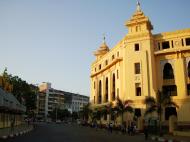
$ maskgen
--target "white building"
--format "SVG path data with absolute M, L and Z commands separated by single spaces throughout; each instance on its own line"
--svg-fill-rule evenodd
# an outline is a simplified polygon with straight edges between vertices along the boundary
M 64 92 L 62 91 L 51 88 L 51 83 L 41 83 L 43 84 L 39 85 L 39 90 L 40 92 L 38 98 L 38 117 L 45 118 L 46 121 L 47 119 L 48 115 L 49 117 L 50 112 L 51 112 L 56 108 L 64 109 Z
M 37 103 L 38 113 L 38 117 L 43 119 L 47 120 L 47 119 L 49 115 L 55 108 L 56 107 L 60 109 L 68 109 L 68 111 L 72 112 L 79 112 L 83 106 L 89 103 L 89 98 L 90 97 L 77 94 L 64 91 L 58 90 L 51 88 L 51 83 L 41 83 L 43 84 L 39 85 L 39 93 Z

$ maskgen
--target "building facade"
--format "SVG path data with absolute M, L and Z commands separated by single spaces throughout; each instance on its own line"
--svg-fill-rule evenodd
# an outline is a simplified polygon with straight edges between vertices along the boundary
M 63 91 L 58 90 L 54 89 L 51 87 L 51 83 L 41 83 L 43 84 L 39 85 L 39 90 L 38 99 L 37 103 L 38 101 L 38 117 L 43 119 L 47 120 L 47 119 L 52 111 L 56 108 L 63 109 L 64 109 L 64 95 Z
M 130 19 L 125 24 L 128 29 L 128 33 L 114 48 L 110 49 L 109 48 L 104 41 L 98 50 L 94 52 L 96 59 L 91 66 L 91 90 L 90 101 L 93 107 L 98 107 L 106 105 L 110 102 L 114 102 L 117 96 L 118 97 L 123 100 L 132 100 L 133 102 L 132 106 L 138 114 L 141 119 L 144 119 L 144 112 L 146 108 L 144 101 L 146 96 L 151 96 L 156 97 L 156 93 L 160 90 L 165 93 L 170 94 L 179 107 L 176 111 L 177 118 L 177 122 L 190 123 L 190 102 L 190 29 L 184 29 L 156 34 L 152 34 L 153 27 L 148 17 L 143 13 L 138 2 L 136 10 Z M 164 109 L 162 120 L 167 121 L 168 119 L 166 115 L 167 108 Z
M 21 125 L 23 123 L 24 119 L 24 115 L 23 115 L 26 111 L 26 107 L 19 102 L 13 94 L 11 94 L 12 88 L 13 88 L 12 85 L 7 82 L 6 82 L 4 78 L 0 76 L 0 129 L 3 128 L 11 127 L 11 123 L 13 123 L 15 127 L 16 126 Z
M 82 108 L 83 106 L 88 104 L 89 102 L 89 97 L 87 96 L 82 95 L 74 93 L 66 92 L 64 93 L 65 97 L 65 108 L 69 110 L 71 113 L 74 112 L 79 112 Z
M 68 109 L 71 113 L 74 112 L 79 112 L 81 107 L 82 106 L 87 104 L 88 102 L 89 104 L 89 97 L 77 94 L 64 91 L 54 89 L 51 87 L 51 83 L 41 83 L 43 84 L 39 85 L 39 89 L 40 93 L 39 93 L 37 101 L 38 115 L 39 118 L 45 118 L 46 121 L 49 115 L 56 107 L 60 109 Z
M 88 104 L 89 102 L 89 97 L 87 96 L 85 96 L 77 94 L 72 94 L 72 112 L 79 112 L 83 107 L 83 106 Z

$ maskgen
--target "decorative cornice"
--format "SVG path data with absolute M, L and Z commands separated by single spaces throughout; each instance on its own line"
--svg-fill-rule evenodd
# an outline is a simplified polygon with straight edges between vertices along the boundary
M 185 47 L 181 48 L 176 48 L 166 49 L 154 52 L 155 57 L 156 56 L 163 55 L 175 54 L 178 54 L 184 52 L 189 52 L 190 50 L 190 48 L 188 47 Z
M 152 33 L 150 32 L 143 32 L 145 33 L 132 34 L 128 34 L 125 38 L 125 40 L 135 39 L 138 38 L 139 39 L 143 37 L 152 37 Z
M 95 73 L 90 76 L 91 78 L 98 75 L 99 74 L 103 72 L 111 67 L 117 63 L 123 60 L 123 58 L 119 57 L 121 58 L 116 58 L 115 61 L 114 59 L 112 63 L 106 66 L 102 69 L 99 71 Z
M 189 34 L 190 36 L 190 28 L 185 29 L 179 30 L 178 30 L 170 32 L 165 32 L 153 35 L 154 38 L 157 39 L 161 39 L 166 36 L 178 36 L 180 34 L 184 34 L 182 35 Z

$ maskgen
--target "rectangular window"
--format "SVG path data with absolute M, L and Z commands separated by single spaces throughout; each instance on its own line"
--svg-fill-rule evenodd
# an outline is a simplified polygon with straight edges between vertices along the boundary
M 117 57 L 119 57 L 119 52 L 117 52 Z
M 182 46 L 184 46 L 183 38 L 182 40 L 181 38 Z
M 140 63 L 135 63 L 135 74 L 140 74 Z
M 135 51 L 139 51 L 139 44 L 137 42 L 135 45 Z
M 162 43 L 162 49 L 166 49 L 170 48 L 170 46 L 169 41 L 165 41 L 163 42 Z
M 190 84 L 187 84 L 187 95 L 190 96 Z
M 112 61 L 115 57 L 114 54 L 113 56 L 112 54 Z
M 135 85 L 136 89 L 136 96 L 141 96 L 141 88 L 140 83 L 136 83 Z
M 119 79 L 119 71 L 117 69 L 117 79 Z
M 158 42 L 158 48 L 160 51 L 160 42 Z
M 190 46 L 190 38 L 186 38 L 185 41 L 186 42 L 186 46 Z
M 172 48 L 174 47 L 173 43 L 173 39 L 172 42 L 171 40 Z
M 99 66 L 99 70 L 101 70 L 101 63 Z
M 108 60 L 105 60 L 105 65 L 108 65 Z

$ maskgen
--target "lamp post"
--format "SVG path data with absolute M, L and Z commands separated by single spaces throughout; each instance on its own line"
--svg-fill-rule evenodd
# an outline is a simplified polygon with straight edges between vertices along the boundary
M 57 100 L 53 101 L 55 102 L 55 122 L 57 122 Z

